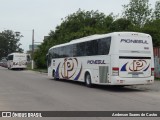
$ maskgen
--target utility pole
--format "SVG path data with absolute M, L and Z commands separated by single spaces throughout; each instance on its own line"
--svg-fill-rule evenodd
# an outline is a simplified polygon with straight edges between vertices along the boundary
M 33 58 L 34 54 L 34 28 L 32 31 L 32 69 L 34 69 L 34 62 Z

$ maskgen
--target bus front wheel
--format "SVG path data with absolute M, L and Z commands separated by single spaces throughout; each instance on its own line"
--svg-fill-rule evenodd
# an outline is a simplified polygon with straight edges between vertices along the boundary
M 52 75 L 53 80 L 58 80 L 58 78 L 56 78 L 56 73 L 54 69 Z
M 53 70 L 52 75 L 52 79 L 55 80 L 56 78 L 55 74 L 55 70 Z
M 92 82 L 91 77 L 89 73 L 86 73 L 85 78 L 85 83 L 87 87 L 92 87 Z

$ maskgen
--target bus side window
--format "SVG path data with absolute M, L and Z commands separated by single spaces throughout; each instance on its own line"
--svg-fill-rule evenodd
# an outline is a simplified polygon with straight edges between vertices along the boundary
M 98 44 L 97 40 L 93 40 L 92 43 L 92 55 L 97 55 L 98 53 Z
M 67 45 L 65 48 L 65 56 L 63 57 L 73 57 L 73 45 Z
M 58 48 L 59 54 L 59 58 L 63 58 L 64 54 L 64 47 L 60 47 Z
M 85 49 L 86 53 L 85 51 L 86 55 L 87 56 L 97 55 L 98 51 L 97 50 L 98 45 L 97 44 L 97 40 L 95 40 L 91 41 L 85 42 Z
M 55 48 L 55 58 L 59 58 L 59 48 Z
M 76 46 L 77 51 L 76 52 L 76 56 L 84 56 L 85 54 L 85 43 L 84 42 L 82 43 L 78 43 Z
M 98 55 L 105 55 L 109 54 L 110 46 L 111 41 L 111 37 L 107 37 L 109 38 L 105 38 L 98 40 Z
M 56 56 L 55 48 L 51 50 L 51 54 L 53 59 L 57 57 Z
M 72 47 L 73 53 L 73 57 L 76 57 L 77 55 L 77 51 L 76 47 L 77 47 L 74 43 Z

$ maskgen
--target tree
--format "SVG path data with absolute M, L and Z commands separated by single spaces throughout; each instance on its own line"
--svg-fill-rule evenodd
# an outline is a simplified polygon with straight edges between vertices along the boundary
M 101 13 L 98 11 L 83 11 L 79 9 L 78 11 L 62 19 L 62 23 L 56 27 L 55 31 L 50 31 L 49 35 L 39 47 L 39 50 L 36 51 L 34 55 L 34 61 L 35 61 L 38 68 L 46 68 L 46 62 L 45 58 L 49 48 L 55 45 L 65 43 L 71 41 L 71 40 L 95 34 L 105 34 L 110 32 L 123 31 L 129 31 L 142 32 L 150 34 L 152 37 L 154 46 L 160 46 L 159 37 L 160 39 L 160 34 L 159 30 L 160 26 L 160 21 L 158 20 L 149 20 L 150 18 L 152 9 L 148 8 L 151 6 L 148 4 L 148 0 L 131 0 L 129 4 L 124 6 L 125 11 L 124 12 L 124 17 L 115 20 L 115 17 L 111 14 L 107 16 L 103 13 Z
M 155 19 L 160 19 L 160 0 L 158 1 L 157 1 L 155 5 L 155 9 L 154 13 Z
M 22 36 L 20 33 L 21 32 L 14 32 L 11 30 L 5 30 L 4 32 L 3 30 L 1 34 L 0 32 L 0 44 L 1 42 L 0 46 L 0 50 L 1 54 L 0 53 L 0 58 L 3 57 L 5 57 L 9 54 L 13 52 L 23 52 L 23 50 L 24 49 L 20 48 L 21 43 L 19 43 L 20 40 Z
M 124 18 L 125 18 L 131 21 L 133 24 L 138 26 L 141 27 L 148 21 L 152 18 L 151 17 L 152 9 L 151 9 L 149 4 L 149 0 L 130 0 L 129 4 L 125 5 L 123 5 L 124 10 L 123 14 Z
M 128 20 L 124 18 L 120 18 L 116 20 L 112 23 L 111 28 L 111 29 L 113 32 L 122 31 L 131 31 L 133 25 L 132 25 L 131 21 Z
M 34 55 L 34 60 L 36 63 L 37 67 L 41 68 L 46 67 L 46 64 L 45 59 L 48 49 L 52 46 L 59 44 L 65 43 L 71 41 L 71 40 L 87 36 L 95 34 L 101 34 L 111 32 L 111 26 L 114 20 L 113 15 L 111 14 L 107 16 L 103 13 L 101 13 L 98 11 L 83 11 L 79 9 L 78 11 L 70 15 L 69 15 L 63 19 L 61 24 L 57 26 L 55 31 L 51 31 L 49 34 L 49 37 L 39 46 L 40 48 Z
M 146 23 L 142 29 L 142 32 L 147 33 L 151 35 L 153 40 L 153 46 L 155 47 L 159 47 L 160 45 L 160 30 L 159 32 L 160 24 L 160 19 L 156 19 L 158 20 L 149 21 L 151 22 Z

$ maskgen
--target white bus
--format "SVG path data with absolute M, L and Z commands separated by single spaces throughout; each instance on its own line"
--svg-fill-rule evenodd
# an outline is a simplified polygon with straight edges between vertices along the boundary
M 154 63 L 153 52 L 152 39 L 150 35 L 142 33 L 134 32 L 116 32 L 112 33 L 99 35 L 94 35 L 74 40 L 64 44 L 54 46 L 50 48 L 47 55 L 48 71 L 48 77 L 55 79 L 64 79 L 84 82 L 89 88 L 92 84 L 109 85 L 120 85 L 124 86 L 127 85 L 150 84 L 154 82 Z
M 29 54 L 21 53 L 12 53 L 8 55 L 7 58 L 7 65 L 8 69 L 18 69 L 16 68 L 21 69 L 26 69 L 27 68 L 27 64 L 30 60 L 30 55 Z

